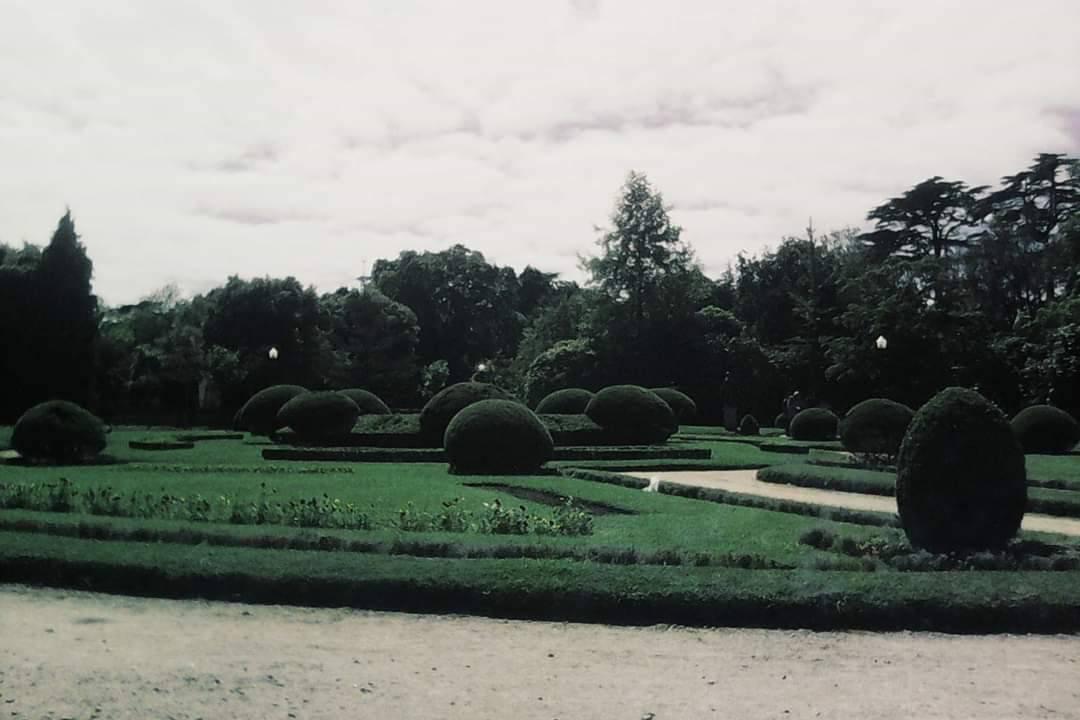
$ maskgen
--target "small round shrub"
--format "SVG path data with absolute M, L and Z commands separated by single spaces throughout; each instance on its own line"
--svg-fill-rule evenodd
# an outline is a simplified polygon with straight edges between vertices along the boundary
M 91 458 L 101 452 L 107 446 L 105 426 L 99 418 L 75 403 L 59 400 L 54 400 L 38 404 L 27 410 L 17 421 L 11 437 L 11 446 L 27 459 L 42 462 L 78 463 Z
M 913 410 L 904 404 L 881 398 L 871 398 L 854 405 L 845 415 L 839 426 L 840 438 L 844 449 L 854 453 L 895 456 L 898 452 L 901 442 L 914 414 Z
M 792 439 L 809 441 L 820 440 L 831 440 L 835 438 L 837 433 L 838 419 L 834 413 L 824 408 L 807 408 L 796 414 L 792 419 L 788 428 L 788 434 Z
M 421 432 L 434 441 L 441 442 L 447 427 L 456 414 L 473 403 L 489 399 L 511 400 L 510 395 L 496 386 L 487 383 L 473 382 L 462 382 L 447 387 L 435 394 L 422 409 L 419 417 Z
M 667 387 L 665 388 L 654 388 L 650 390 L 660 397 L 671 408 L 679 424 L 687 424 L 695 419 L 697 412 L 697 407 L 695 401 L 687 395 L 673 388 Z
M 1011 426 L 1025 453 L 1058 454 L 1069 453 L 1080 441 L 1080 424 L 1068 413 L 1058 408 L 1047 405 L 1035 405 L 1020 411 L 1011 422 Z
M 787 414 L 783 413 L 778 414 L 774 420 L 774 427 L 783 429 L 786 433 L 788 427 Z
M 268 435 L 272 433 L 279 427 L 277 416 L 280 409 L 289 401 L 298 395 L 307 392 L 307 388 L 295 385 L 284 384 L 271 386 L 258 391 L 242 406 L 235 419 L 235 429 L 248 431 L 254 434 L 263 435 Z
M 643 444 L 662 443 L 678 429 L 678 423 L 670 406 L 656 394 L 642 387 L 633 385 L 617 385 L 602 389 L 593 397 L 586 408 L 585 414 L 602 428 L 618 442 L 630 444 Z
M 536 471 L 553 455 L 553 442 L 550 433 L 534 412 L 518 402 L 502 399 L 488 399 L 473 403 L 455 415 L 446 428 L 443 442 L 449 460 L 451 473 L 482 474 L 526 473 Z
M 535 412 L 539 414 L 583 414 L 588 404 L 593 397 L 593 393 L 587 390 L 579 388 L 566 388 L 551 393 L 546 396 L 537 404 Z
M 369 415 L 392 414 L 390 408 L 378 396 L 371 392 L 366 390 L 353 388 L 337 391 L 341 394 L 353 401 L 357 406 L 361 415 Z
M 1027 501 L 1025 461 L 1023 452 L 1007 420 L 998 408 L 974 391 L 964 388 L 950 387 L 937 394 L 915 414 L 902 442 L 897 463 L 897 504 L 903 528 L 912 545 L 932 552 L 995 550 L 1003 548 L 1019 529 Z
M 361 411 L 354 402 L 343 394 L 331 391 L 319 391 L 303 393 L 295 396 L 283 405 L 277 415 L 277 423 L 278 427 L 289 426 L 300 438 L 315 440 L 329 440 L 347 435 L 352 430 Z
M 760 425 L 753 415 L 748 414 L 743 416 L 738 427 L 738 434 L 745 436 L 756 436 L 760 434 Z

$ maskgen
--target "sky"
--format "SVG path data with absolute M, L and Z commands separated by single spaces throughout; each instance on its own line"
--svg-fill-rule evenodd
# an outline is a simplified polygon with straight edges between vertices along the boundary
M 228 276 L 293 276 L 324 291 L 352 285 L 379 258 L 464 244 L 499 265 L 532 266 L 582 281 L 579 257 L 597 252 L 598 228 L 608 224 L 620 186 L 631 169 L 647 174 L 709 275 L 720 275 L 740 252 L 755 254 L 805 230 L 809 217 L 820 231 L 865 226 L 866 211 L 931 176 L 985 185 L 1025 168 L 1037 152 L 1080 153 L 1080 2 L 1073 0 L 796 1 L 476 0 L 138 0 L 6 0 L 0 30 L 0 242 L 45 244 L 68 206 L 94 266 L 94 290 L 107 304 L 131 303 L 172 282 L 188 295 L 222 284 Z

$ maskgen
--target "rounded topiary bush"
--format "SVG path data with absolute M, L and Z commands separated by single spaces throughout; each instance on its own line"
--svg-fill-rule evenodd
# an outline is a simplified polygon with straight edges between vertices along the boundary
M 456 414 L 446 428 L 443 442 L 449 460 L 451 472 L 460 473 L 484 474 L 523 473 L 536 471 L 553 455 L 553 442 L 550 433 L 534 412 L 518 402 L 502 399 L 489 399 L 475 402 Z
M 77 404 L 67 401 L 55 400 L 38 404 L 27 410 L 16 422 L 11 438 L 12 447 L 29 460 L 48 462 L 77 463 L 91 458 L 101 452 L 106 446 L 106 433 L 103 421 Z
M 341 437 L 350 433 L 361 411 L 354 402 L 343 394 L 331 391 L 305 392 L 292 398 L 282 406 L 277 415 L 277 427 L 289 426 L 301 439 L 328 440 Z
M 1025 453 L 1061 454 L 1071 451 L 1080 441 L 1080 424 L 1068 413 L 1058 408 L 1047 405 L 1035 405 L 1020 411 L 1011 422 L 1011 426 Z
M 801 411 L 794 416 L 788 426 L 788 434 L 792 439 L 809 441 L 818 440 L 830 440 L 835 439 L 837 433 L 838 419 L 834 413 L 824 408 L 808 408 Z
M 679 424 L 688 424 L 696 417 L 697 411 L 697 407 L 695 401 L 687 395 L 673 388 L 666 387 L 664 388 L 654 388 L 650 390 L 661 398 L 672 410 Z
M 748 414 L 743 416 L 738 427 L 738 434 L 746 436 L 756 436 L 760 434 L 760 425 L 753 415 Z
M 371 415 L 392 414 L 391 409 L 378 396 L 371 392 L 366 390 L 355 388 L 337 391 L 341 394 L 353 401 L 357 406 L 361 415 Z
M 786 431 L 788 426 L 788 421 L 786 413 L 782 413 L 784 412 L 778 414 L 774 420 L 774 427 L 780 428 Z
M 592 392 L 579 388 L 567 388 L 550 393 L 537 404 L 535 412 L 539 414 L 582 414 L 593 396 Z
M 678 429 L 678 423 L 670 406 L 655 393 L 639 386 L 631 385 L 617 385 L 602 389 L 594 396 L 586 408 L 585 414 L 602 428 L 617 441 L 629 444 L 643 444 L 662 443 Z
M 845 415 L 839 426 L 840 436 L 843 447 L 850 452 L 866 454 L 896 456 L 905 433 L 914 415 L 913 410 L 905 405 L 891 400 L 880 398 L 871 398 L 854 405 Z
M 494 399 L 511 400 L 510 395 L 496 386 L 487 383 L 473 382 L 462 382 L 447 387 L 435 394 L 423 407 L 419 419 L 421 432 L 433 440 L 441 442 L 447 427 L 454 416 L 468 406 L 481 400 Z
M 284 384 L 271 386 L 263 389 L 254 394 L 241 408 L 235 418 L 235 429 L 248 431 L 254 434 L 269 435 L 279 427 L 277 416 L 280 409 L 289 401 L 300 394 L 308 392 L 306 388 L 295 385 Z
M 963 388 L 951 387 L 939 393 L 915 414 L 900 447 L 896 491 L 899 513 L 906 535 L 913 546 L 935 552 L 994 550 L 1004 547 L 1019 529 L 1027 501 L 1025 461 L 1023 452 L 1007 420 L 998 408 L 974 391 Z

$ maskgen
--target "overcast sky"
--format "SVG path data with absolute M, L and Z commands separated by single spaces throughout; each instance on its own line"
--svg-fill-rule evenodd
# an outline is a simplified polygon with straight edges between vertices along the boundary
M 740 251 L 754 253 L 804 229 L 809 215 L 822 231 L 863 223 L 867 210 L 933 174 L 982 185 L 1024 168 L 1040 150 L 1080 154 L 1080 0 L 787 1 L 476 0 L 112 1 L 6 0 L 0 21 L 0 242 L 45 244 L 68 205 L 95 267 L 94 289 L 109 304 L 129 303 L 170 282 L 193 294 L 222 283 L 227 276 L 292 275 L 325 291 L 350 283 L 371 263 L 406 249 L 438 250 L 459 242 L 517 270 L 528 264 L 580 280 L 577 255 L 594 252 L 597 226 L 606 224 L 627 171 L 646 172 L 711 276 L 719 274 Z

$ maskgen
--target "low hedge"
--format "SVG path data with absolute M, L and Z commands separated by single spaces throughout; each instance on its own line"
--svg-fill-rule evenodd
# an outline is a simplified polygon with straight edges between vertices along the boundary
M 31 461 L 63 463 L 79 463 L 91 459 L 103 450 L 107 443 L 104 423 L 94 415 L 77 404 L 61 400 L 54 400 L 38 404 L 25 411 L 15 424 L 11 437 L 11 445 L 22 457 Z
M 587 406 L 593 396 L 593 392 L 580 388 L 567 388 L 550 393 L 537 404 L 535 411 L 538 415 L 547 414 L 560 414 L 579 415 L 584 413 Z
M 306 461 L 385 462 L 416 463 L 421 462 L 447 462 L 445 450 L 433 448 L 369 448 L 361 447 L 351 448 L 340 447 L 336 448 L 264 448 L 261 456 L 266 460 Z M 704 448 L 675 448 L 634 446 L 630 447 L 615 447 L 572 446 L 554 448 L 551 460 L 556 461 L 659 460 L 707 460 L 711 458 L 711 450 Z
M 1025 453 L 1054 454 L 1068 454 L 1080 441 L 1080 424 L 1068 413 L 1058 408 L 1048 405 L 1036 405 L 1021 410 L 1012 420 L 1010 424 Z
M 128 444 L 131 449 L 156 451 L 171 450 L 179 450 L 194 449 L 195 443 L 191 441 L 169 440 L 131 440 Z

